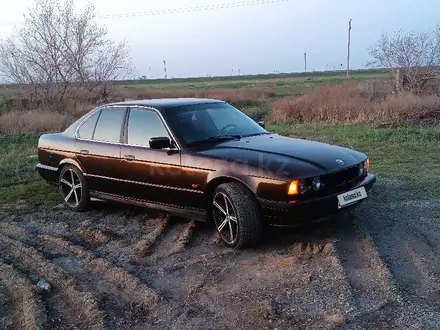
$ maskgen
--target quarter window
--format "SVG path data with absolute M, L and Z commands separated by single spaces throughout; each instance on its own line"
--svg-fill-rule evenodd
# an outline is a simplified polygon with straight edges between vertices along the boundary
M 98 141 L 113 142 L 120 142 L 121 130 L 125 114 L 125 109 L 103 109 L 99 117 L 93 137 L 93 139 Z
M 155 137 L 170 137 L 160 118 L 154 111 L 133 109 L 135 110 L 130 110 L 130 113 L 128 123 L 128 144 L 134 145 L 149 146 L 149 142 L 150 138 Z
M 78 137 L 82 139 L 92 139 L 97 119 L 99 115 L 100 111 L 97 111 L 92 115 L 82 124 L 78 130 Z

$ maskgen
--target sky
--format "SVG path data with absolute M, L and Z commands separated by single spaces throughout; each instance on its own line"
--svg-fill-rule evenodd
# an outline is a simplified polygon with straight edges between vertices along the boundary
M 94 4 L 98 15 L 129 14 L 121 18 L 100 18 L 98 22 L 108 27 L 108 37 L 116 41 L 127 40 L 137 76 L 145 75 L 149 77 L 160 78 L 164 77 L 163 60 L 167 62 L 168 77 L 186 77 L 228 75 L 234 73 L 249 74 L 304 71 L 304 52 L 307 52 L 307 71 L 319 71 L 346 68 L 348 21 L 352 19 L 350 68 L 364 68 L 369 58 L 367 48 L 377 41 L 382 31 L 389 33 L 399 30 L 429 30 L 440 24 L 440 1 L 435 0 L 281 0 L 275 3 L 261 4 L 262 0 L 112 0 L 74 0 L 79 8 L 90 2 Z M 14 23 L 20 22 L 27 9 L 34 4 L 34 0 L 0 0 L 0 38 L 11 35 Z M 188 9 L 195 7 L 229 3 L 250 4 L 241 7 L 196 11 Z M 187 8 L 188 12 L 173 14 L 163 14 L 164 9 Z M 131 16 L 130 13 L 160 11 L 155 15 Z

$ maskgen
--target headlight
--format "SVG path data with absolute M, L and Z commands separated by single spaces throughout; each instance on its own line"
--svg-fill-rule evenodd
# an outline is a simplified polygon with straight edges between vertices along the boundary
M 306 180 L 295 180 L 291 182 L 288 188 L 288 195 L 293 195 L 304 194 L 309 188 L 305 181 Z
M 358 167 L 358 176 L 360 176 L 364 174 L 365 162 L 363 162 L 359 164 Z
M 370 161 L 368 157 L 364 163 L 365 164 L 364 169 L 366 172 L 369 172 L 370 168 Z
M 312 186 L 315 191 L 319 191 L 321 188 L 321 182 L 320 177 L 315 177 L 312 182 Z
M 299 183 L 299 193 L 304 195 L 305 191 L 306 193 L 309 187 L 304 180 L 300 180 Z

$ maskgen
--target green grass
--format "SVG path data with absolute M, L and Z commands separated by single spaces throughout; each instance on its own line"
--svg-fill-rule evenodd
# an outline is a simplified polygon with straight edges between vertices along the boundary
M 0 204 L 16 204 L 22 202 L 30 206 L 37 206 L 41 205 L 49 207 L 59 204 L 62 200 L 58 192 L 57 187 L 47 183 L 41 179 L 35 181 L 6 187 L 0 187 Z
M 28 204 L 35 205 L 45 205 L 47 206 L 54 205 L 60 202 L 57 188 L 50 185 L 40 178 L 35 168 L 37 162 L 37 158 L 31 156 L 36 155 L 36 150 L 39 134 L 7 136 L 0 137 L 0 150 L 4 150 L 0 155 L 0 204 L 9 204 L 24 201 Z
M 269 74 L 241 75 L 213 77 L 183 78 L 172 78 L 165 79 L 161 78 L 157 79 L 137 80 L 115 81 L 114 84 L 123 84 L 127 85 L 140 84 L 152 84 L 175 83 L 188 84 L 196 83 L 198 84 L 216 81 L 225 82 L 229 82 L 245 80 L 249 81 L 252 80 L 260 80 L 292 78 L 296 77 L 298 78 L 321 77 L 346 77 L 346 70 L 338 71 L 334 71 L 330 70 L 328 71 L 301 72 L 285 73 L 281 73 L 277 74 L 273 73 Z M 388 76 L 387 70 L 375 69 L 368 69 L 366 70 L 362 69 L 360 70 L 352 70 L 350 76 L 364 77 L 360 79 L 369 79 L 373 77 L 378 78 Z
M 354 81 L 359 81 L 371 79 L 384 79 L 388 77 L 387 73 L 378 72 L 368 73 L 358 73 L 354 72 L 348 79 L 344 74 L 338 73 L 326 75 L 307 75 L 270 77 L 255 79 L 236 77 L 232 77 L 228 80 L 226 79 L 212 78 L 211 80 L 201 79 L 192 81 L 184 80 L 176 80 L 144 81 L 122 82 L 118 85 L 123 88 L 132 89 L 184 90 L 202 89 L 207 90 L 222 88 L 230 88 L 234 89 L 243 88 L 274 88 L 279 96 L 294 95 L 303 92 L 309 88 L 325 83 L 335 83 L 349 80 Z
M 13 135 L 0 137 L 0 150 L 4 151 L 0 155 L 0 186 L 4 185 L 8 185 L 12 183 L 32 180 L 38 177 L 35 168 L 38 159 L 29 156 L 36 155 L 37 151 L 36 149 L 39 136 L 38 134 L 30 134 L 28 135 Z
M 268 123 L 267 129 L 280 134 L 295 137 L 302 137 L 352 148 L 367 154 L 371 161 L 371 170 L 381 178 L 401 180 L 407 184 L 409 188 L 414 190 L 414 193 L 422 193 L 428 196 L 440 196 L 440 126 L 409 126 L 396 128 L 378 129 L 363 125 L 324 125 L 284 124 Z

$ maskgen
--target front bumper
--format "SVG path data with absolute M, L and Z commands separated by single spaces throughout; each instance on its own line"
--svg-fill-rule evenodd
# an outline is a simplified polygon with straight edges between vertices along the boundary
M 291 203 L 265 200 L 260 199 L 260 203 L 263 215 L 270 224 L 285 225 L 292 225 L 310 222 L 319 219 L 324 218 L 337 213 L 345 211 L 368 199 L 368 197 L 352 205 L 339 209 L 338 206 L 338 195 L 363 186 L 367 192 L 371 189 L 376 180 L 376 175 L 369 173 L 367 177 L 355 186 L 347 190 L 323 197 Z

